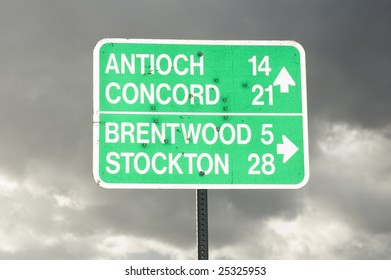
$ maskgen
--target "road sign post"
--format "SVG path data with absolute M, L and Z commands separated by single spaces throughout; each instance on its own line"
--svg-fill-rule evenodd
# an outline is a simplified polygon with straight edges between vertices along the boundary
M 305 63 L 304 49 L 293 41 L 213 41 L 105 39 L 98 43 L 94 51 L 94 144 L 93 169 L 95 179 L 100 186 L 107 188 L 179 188 L 184 189 L 203 188 L 224 189 L 228 188 L 245 189 L 295 189 L 304 186 L 309 177 Z
M 208 222 L 208 193 L 207 189 L 198 189 L 196 194 L 197 198 L 196 197 L 197 209 L 197 238 L 198 256 L 198 260 L 209 260 L 209 253 Z

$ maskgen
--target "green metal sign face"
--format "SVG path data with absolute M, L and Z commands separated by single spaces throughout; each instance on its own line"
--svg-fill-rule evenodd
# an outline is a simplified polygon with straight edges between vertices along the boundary
M 309 177 L 307 117 L 306 100 L 305 57 L 303 47 L 291 41 L 206 41 L 105 39 L 98 43 L 94 51 L 94 138 L 93 169 L 95 180 L 100 186 L 108 188 L 178 188 L 295 189 L 305 185 Z

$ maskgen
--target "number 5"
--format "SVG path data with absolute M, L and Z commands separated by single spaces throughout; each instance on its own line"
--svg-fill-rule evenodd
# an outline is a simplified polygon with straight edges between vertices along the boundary
M 263 124 L 262 127 L 261 136 L 262 134 L 261 141 L 262 143 L 266 145 L 268 145 L 272 144 L 274 140 L 274 136 L 271 130 L 269 129 L 272 129 L 272 124 Z M 266 138 L 264 137 L 265 135 L 266 137 Z

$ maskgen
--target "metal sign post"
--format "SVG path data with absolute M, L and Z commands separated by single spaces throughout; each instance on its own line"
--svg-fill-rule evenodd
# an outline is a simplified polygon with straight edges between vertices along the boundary
M 207 189 L 198 189 L 196 193 L 197 207 L 197 238 L 198 256 L 198 260 L 208 260 L 209 256 L 208 251 L 208 200 Z

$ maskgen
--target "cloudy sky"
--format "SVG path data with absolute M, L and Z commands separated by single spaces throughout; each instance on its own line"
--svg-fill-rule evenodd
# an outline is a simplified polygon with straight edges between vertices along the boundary
M 92 57 L 94 45 L 103 38 L 217 39 L 222 40 L 296 40 L 306 50 L 311 174 L 309 183 L 301 190 L 209 190 L 210 259 L 391 259 L 391 108 L 391 76 L 389 68 L 391 64 L 391 1 L 374 1 L 270 0 L 216 0 L 120 1 L 0 0 L 0 259 L 196 259 L 195 208 L 195 190 L 107 190 L 98 188 L 92 177 Z

